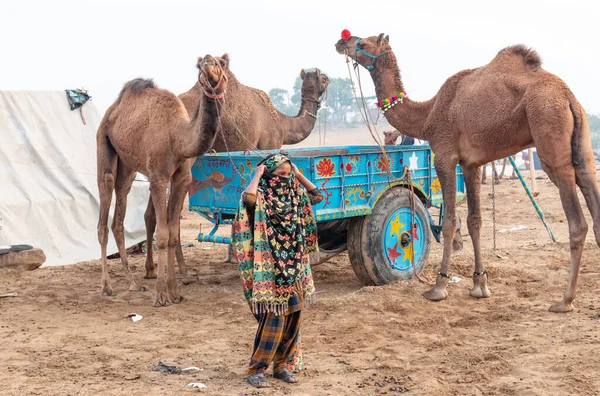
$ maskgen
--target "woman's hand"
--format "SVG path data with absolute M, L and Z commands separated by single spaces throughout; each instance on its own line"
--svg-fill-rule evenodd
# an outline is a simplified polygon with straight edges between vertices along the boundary
M 292 169 L 293 171 L 296 175 L 300 174 L 300 172 L 297 167 L 294 163 L 290 164 L 292 165 Z
M 255 176 L 259 176 L 259 177 L 263 175 L 266 170 L 266 166 L 264 165 L 259 165 L 259 166 L 255 168 Z

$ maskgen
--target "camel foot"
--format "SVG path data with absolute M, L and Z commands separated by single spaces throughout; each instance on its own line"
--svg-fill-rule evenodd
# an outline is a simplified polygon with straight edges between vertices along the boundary
M 135 282 L 132 282 L 130 285 L 128 290 L 131 291 L 136 291 L 145 292 L 147 289 L 143 286 L 141 286 Z
M 148 270 L 146 273 L 144 277 L 144 279 L 155 279 L 157 278 L 157 274 L 156 269 L 153 270 L 148 272 Z
M 470 295 L 475 298 L 487 298 L 491 296 L 491 294 L 487 285 L 487 276 L 488 278 L 487 272 L 483 271 L 485 272 L 479 273 L 473 273 L 473 287 L 470 292 Z
M 566 303 L 563 301 L 560 302 L 552 305 L 549 309 L 550 312 L 559 313 L 565 313 L 573 311 L 574 307 L 573 307 L 572 303 Z
M 171 304 L 171 302 L 168 297 L 166 292 L 162 292 L 156 291 L 155 293 L 153 305 L 155 307 L 165 307 Z
M 430 290 L 423 293 L 423 296 L 427 299 L 431 301 L 440 301 L 445 299 L 449 296 L 448 295 L 447 291 L 445 287 L 446 286 L 440 287 L 436 285 L 431 289 Z
M 182 278 L 182 284 L 184 285 L 188 285 L 197 281 L 197 275 L 195 276 L 189 275 Z
M 178 304 L 183 302 L 184 298 L 183 296 L 175 293 L 169 293 L 170 299 L 170 301 L 174 304 Z
M 448 275 L 440 272 L 436 278 L 436 283 L 434 287 L 428 291 L 424 292 L 423 295 L 425 298 L 431 301 L 440 301 L 446 299 L 448 295 L 446 288 L 449 279 Z
M 112 297 L 116 296 L 116 294 L 112 289 L 110 286 L 104 286 L 102 289 L 102 296 L 105 297 Z
M 455 252 L 463 249 L 463 244 L 462 237 L 459 230 L 456 231 L 453 241 L 453 252 Z

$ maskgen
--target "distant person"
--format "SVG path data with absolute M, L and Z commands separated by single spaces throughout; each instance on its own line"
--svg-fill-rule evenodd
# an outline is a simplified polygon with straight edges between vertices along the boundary
M 406 136 L 408 135 L 403 135 L 402 141 L 401 141 L 400 145 L 414 145 L 415 143 L 415 139 L 412 137 Z
M 402 139 L 400 145 L 415 145 L 415 139 L 406 135 L 401 134 L 398 130 L 393 130 L 389 131 L 383 131 L 384 137 L 384 145 L 397 145 L 397 139 L 402 136 Z

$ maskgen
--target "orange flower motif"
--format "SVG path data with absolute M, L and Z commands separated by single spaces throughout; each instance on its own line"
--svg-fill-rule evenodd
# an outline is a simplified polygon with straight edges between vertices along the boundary
M 319 176 L 330 177 L 336 174 L 335 166 L 331 159 L 332 158 L 323 158 L 318 162 L 316 167 L 317 169 L 317 173 Z
M 380 171 L 388 172 L 390 169 L 390 161 L 389 157 L 381 155 L 379 159 L 377 165 L 378 169 L 382 170 Z

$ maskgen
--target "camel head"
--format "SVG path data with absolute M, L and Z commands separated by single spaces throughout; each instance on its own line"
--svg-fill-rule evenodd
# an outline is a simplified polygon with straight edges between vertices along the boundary
M 364 67 L 370 71 L 376 67 L 378 58 L 386 54 L 392 50 L 389 44 L 389 36 L 382 33 L 378 36 L 373 36 L 365 38 L 350 36 L 348 31 L 346 31 L 348 35 L 338 41 L 335 45 L 336 51 L 341 54 L 345 54 L 353 59 L 355 63 L 357 63 Z
M 384 144 L 387 145 L 396 145 L 397 140 L 402 134 L 397 130 L 394 130 L 390 131 L 385 131 L 383 132 L 384 136 Z
M 221 57 L 214 57 L 210 55 L 206 55 L 204 58 L 200 57 L 198 59 L 197 66 L 199 70 L 199 75 L 198 80 L 201 86 L 202 86 L 207 97 L 212 98 L 223 98 L 227 87 L 227 73 L 229 65 L 229 58 L 228 54 L 225 54 Z
M 320 99 L 326 90 L 330 82 L 330 81 L 326 74 L 321 73 L 319 69 L 315 67 L 315 71 L 311 72 L 305 72 L 304 68 L 301 71 L 300 76 L 303 82 L 301 88 L 302 96 L 304 99 L 318 103 L 320 106 L 321 99 Z

